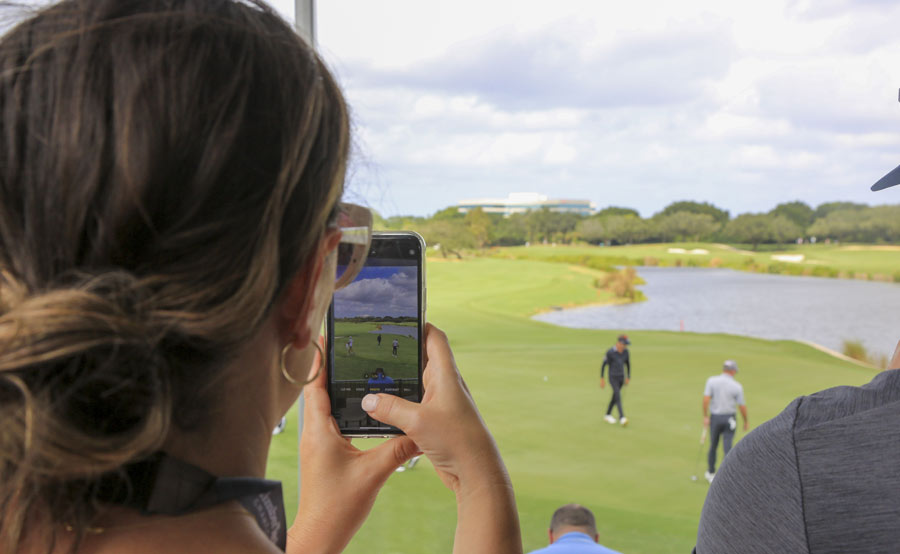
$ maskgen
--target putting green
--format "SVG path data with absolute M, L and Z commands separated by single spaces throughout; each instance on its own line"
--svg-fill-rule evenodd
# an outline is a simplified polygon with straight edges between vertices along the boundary
M 724 358 L 739 361 L 752 427 L 772 417 L 797 396 L 840 384 L 858 385 L 868 381 L 876 372 L 830 357 L 810 347 L 788 341 L 769 341 L 727 335 L 618 330 L 600 331 L 566 329 L 530 320 L 529 315 L 550 306 L 603 301 L 592 286 L 595 274 L 561 264 L 493 259 L 478 259 L 459 262 L 430 261 L 428 267 L 429 319 L 448 333 L 461 371 L 498 443 L 515 486 L 526 552 L 546 545 L 546 529 L 552 512 L 563 503 L 578 502 L 594 510 L 602 544 L 626 553 L 690 552 L 707 486 L 705 481 L 691 482 L 690 475 L 703 473 L 698 460 L 701 425 L 700 403 L 705 378 L 718 373 Z M 414 470 L 392 475 L 382 491 L 370 516 L 346 552 L 411 553 L 450 552 L 456 519 L 455 502 L 424 458 Z M 620 331 L 629 333 L 634 377 L 622 396 L 630 423 L 625 429 L 602 420 L 611 391 L 599 389 L 599 367 L 604 353 Z M 290 522 L 296 508 L 296 415 L 289 416 L 288 431 L 274 439 L 270 459 L 269 475 L 284 482 Z M 376 441 L 360 441 L 363 448 Z

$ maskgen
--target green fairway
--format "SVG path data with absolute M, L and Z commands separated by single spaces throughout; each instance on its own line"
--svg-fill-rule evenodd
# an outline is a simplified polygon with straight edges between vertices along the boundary
M 601 543 L 624 553 L 690 553 L 707 485 L 704 481 L 692 482 L 689 476 L 703 472 L 698 462 L 702 391 L 706 378 L 719 372 L 723 359 L 732 358 L 739 362 L 752 427 L 774 416 L 797 396 L 839 384 L 859 385 L 871 379 L 875 372 L 830 357 L 812 348 L 789 341 L 770 341 L 726 335 L 621 330 L 572 330 L 530 320 L 528 316 L 545 308 L 609 300 L 594 289 L 595 272 L 565 264 L 483 258 L 460 262 L 428 261 L 428 318 L 448 333 L 461 371 L 499 445 L 515 486 L 526 552 L 546 545 L 546 529 L 553 511 L 562 504 L 576 502 L 589 506 L 596 514 Z M 369 518 L 346 551 L 361 553 L 423 553 L 450 552 L 456 519 L 455 501 L 424 458 L 414 470 L 395 474 L 387 482 Z M 609 425 L 602 420 L 611 390 L 599 388 L 599 369 L 603 354 L 623 331 L 631 337 L 632 381 L 622 392 L 630 426 Z M 296 508 L 296 415 L 290 415 L 287 431 L 273 440 L 269 476 L 284 481 L 289 522 Z
M 373 322 L 357 323 L 337 320 L 335 324 L 335 374 L 337 379 L 361 379 L 373 376 L 376 368 L 383 368 L 386 375 L 393 378 L 414 379 L 418 377 L 418 341 L 416 337 L 418 332 L 414 323 L 401 325 L 395 324 L 380 324 Z M 350 336 L 354 337 L 352 355 L 346 345 Z M 393 340 L 398 342 L 396 357 L 393 353 Z M 380 334 L 382 338 L 380 345 L 377 339 Z M 388 330 L 380 332 L 382 327 Z

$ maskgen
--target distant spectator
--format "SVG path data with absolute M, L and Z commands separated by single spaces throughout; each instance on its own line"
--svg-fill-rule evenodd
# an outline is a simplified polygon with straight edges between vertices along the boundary
M 598 544 L 599 538 L 593 513 L 586 507 L 576 504 L 568 504 L 557 509 L 553 515 L 548 533 L 550 546 L 532 552 L 531 554 L 621 554 L 615 551 Z

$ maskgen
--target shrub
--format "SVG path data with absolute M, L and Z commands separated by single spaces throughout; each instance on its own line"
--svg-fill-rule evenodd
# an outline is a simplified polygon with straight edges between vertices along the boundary
M 616 297 L 636 301 L 645 299 L 643 293 L 634 287 L 642 281 L 638 276 L 635 269 L 629 266 L 619 270 L 608 272 L 603 278 L 595 280 L 595 286 L 610 292 Z
M 818 277 L 823 277 L 836 278 L 840 276 L 840 272 L 836 269 L 825 266 L 816 266 L 812 268 L 812 275 Z
M 851 358 L 862 361 L 867 361 L 868 357 L 866 349 L 860 340 L 843 340 L 843 354 Z
M 881 355 L 873 358 L 867 351 L 861 341 L 857 340 L 843 340 L 843 354 L 851 358 L 886 370 L 889 362 L 887 356 Z

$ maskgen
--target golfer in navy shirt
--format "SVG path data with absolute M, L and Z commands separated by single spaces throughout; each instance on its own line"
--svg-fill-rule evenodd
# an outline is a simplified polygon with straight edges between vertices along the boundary
M 548 532 L 550 546 L 531 552 L 531 554 L 621 554 L 597 543 L 599 538 L 594 516 L 588 508 L 575 504 L 568 504 L 557 509 L 552 518 L 550 528 Z
M 628 421 L 624 414 L 621 397 L 621 388 L 629 383 L 631 371 L 629 353 L 627 346 L 631 343 L 626 335 L 620 335 L 615 346 L 608 350 L 601 367 L 600 386 L 605 387 L 604 373 L 607 366 L 609 367 L 609 382 L 613 391 L 604 420 L 613 425 L 616 421 L 612 414 L 613 406 L 618 407 L 619 418 L 618 422 L 622 425 L 627 425 Z

